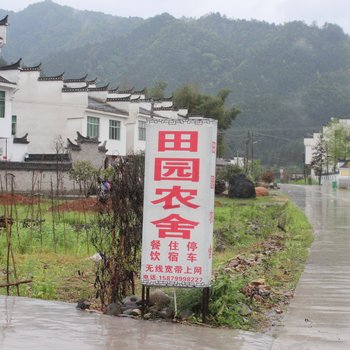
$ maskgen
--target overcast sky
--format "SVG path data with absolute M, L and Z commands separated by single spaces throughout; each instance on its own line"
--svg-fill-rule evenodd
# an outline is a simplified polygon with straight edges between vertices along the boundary
M 125 17 L 136 16 L 147 18 L 162 13 L 167 12 L 176 17 L 198 17 L 213 12 L 218 12 L 230 18 L 243 19 L 254 19 L 263 20 L 269 22 L 282 23 L 294 20 L 300 20 L 304 21 L 308 24 L 315 22 L 321 26 L 326 22 L 339 24 L 347 33 L 350 33 L 350 0 L 130 0 L 54 0 L 58 4 L 65 5 L 82 10 L 92 10 Z M 0 9 L 17 11 L 22 10 L 30 4 L 42 1 L 43 0 L 0 0 Z

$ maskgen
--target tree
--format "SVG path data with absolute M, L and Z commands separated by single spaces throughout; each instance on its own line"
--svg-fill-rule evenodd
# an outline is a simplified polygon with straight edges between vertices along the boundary
M 135 279 L 140 269 L 142 234 L 143 202 L 144 188 L 144 154 L 137 154 L 122 158 L 113 164 L 113 172 L 111 172 L 111 184 L 110 205 L 102 204 L 101 209 L 97 218 L 96 227 L 92 236 L 92 242 L 101 257 L 96 270 L 95 288 L 100 299 L 102 307 L 104 307 L 111 303 L 119 302 L 128 294 L 135 294 Z
M 224 89 L 220 90 L 217 96 L 213 96 L 205 94 L 201 94 L 195 86 L 186 85 L 174 92 L 174 99 L 175 105 L 179 107 L 187 107 L 189 114 L 196 114 L 201 115 L 206 118 L 211 118 L 218 121 L 218 155 L 222 155 L 224 150 L 223 138 L 224 136 L 224 131 L 230 127 L 232 122 L 240 112 L 236 107 L 227 108 L 225 105 L 226 100 L 230 93 L 230 89 Z
M 95 182 L 99 170 L 95 168 L 90 161 L 78 161 L 74 162 L 72 167 L 69 173 L 70 178 L 79 184 L 79 188 L 81 193 L 83 193 L 85 197 L 88 197 L 90 189 Z
M 167 83 L 163 81 L 156 81 L 154 84 L 154 86 L 146 90 L 146 97 L 148 98 L 152 98 L 155 100 L 159 100 L 165 97 L 165 90 L 167 86 Z
M 221 179 L 227 182 L 228 182 L 232 175 L 242 174 L 243 173 L 243 169 L 237 165 L 235 164 L 231 164 L 227 165 L 221 170 L 217 172 L 217 178 Z
M 350 145 L 349 141 L 350 137 L 350 126 L 345 122 L 335 118 L 332 119 L 325 128 L 323 138 L 324 136 L 325 147 L 327 151 L 327 161 L 330 161 L 334 172 L 336 169 L 338 161 L 342 161 L 347 159 L 350 155 Z
M 275 176 L 274 176 L 273 172 L 269 171 L 265 171 L 261 176 L 261 180 L 265 183 L 269 184 L 273 182 L 275 180 Z
M 313 148 L 313 150 L 311 162 L 311 168 L 313 169 L 315 174 L 318 178 L 319 186 L 321 183 L 321 178 L 323 170 L 325 157 L 327 156 L 326 151 L 325 142 L 322 134 L 321 134 L 318 139 L 316 144 Z

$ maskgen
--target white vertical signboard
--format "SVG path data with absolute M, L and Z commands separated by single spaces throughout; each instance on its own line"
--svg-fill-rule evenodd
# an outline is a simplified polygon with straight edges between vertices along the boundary
M 144 206 L 142 253 L 141 279 L 142 285 L 155 286 L 196 287 L 207 287 L 211 284 L 212 262 L 212 244 L 214 213 L 215 168 L 217 138 L 217 121 L 210 119 L 187 119 L 162 121 L 152 120 L 147 124 L 146 131 L 147 138 L 146 145 Z

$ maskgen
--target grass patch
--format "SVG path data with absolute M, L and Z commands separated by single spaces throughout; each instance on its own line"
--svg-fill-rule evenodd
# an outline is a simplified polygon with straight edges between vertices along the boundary
M 214 256 L 214 266 L 215 278 L 211 289 L 210 304 L 210 322 L 218 326 L 224 326 L 249 330 L 263 330 L 269 328 L 275 320 L 286 308 L 302 272 L 313 237 L 312 229 L 305 216 L 294 204 L 289 202 L 286 197 L 260 198 L 256 200 L 234 200 L 226 198 L 218 198 L 216 202 L 214 239 L 216 248 Z M 180 290 L 179 308 L 191 309 L 187 296 L 194 293 L 189 290 Z M 192 311 L 196 312 L 194 319 L 198 318 L 200 310 L 198 300 L 192 304 Z M 185 301 L 184 305 L 181 304 L 181 299 Z
M 214 244 L 215 248 L 213 267 L 214 271 L 214 280 L 210 291 L 209 320 L 212 325 L 252 330 L 261 330 L 269 327 L 274 317 L 284 312 L 292 295 L 304 266 L 312 240 L 312 230 L 303 213 L 283 195 L 277 195 L 247 200 L 217 197 L 215 204 Z M 52 212 L 49 202 L 42 202 L 40 215 L 36 215 L 37 207 L 21 205 L 16 207 L 16 219 L 12 227 L 12 246 L 16 263 L 17 280 L 31 279 L 33 283 L 20 285 L 20 295 L 37 298 L 75 302 L 82 297 L 97 305 L 93 284 L 95 277 L 95 264 L 89 257 L 95 253 L 90 241 L 91 231 L 94 227 L 95 217 L 94 212 Z M 201 289 L 178 289 L 176 292 L 178 311 L 189 310 L 193 312 L 192 320 L 196 321 L 201 318 L 200 311 Z M 4 229 L 0 233 L 0 284 L 6 282 L 6 235 Z M 23 222 L 27 217 L 43 219 L 42 223 L 24 227 Z M 16 288 L 11 287 L 11 294 L 16 295 Z M 5 294 L 7 289 L 1 288 L 0 293 Z M 11 277 L 13 281 L 14 271 L 11 266 Z

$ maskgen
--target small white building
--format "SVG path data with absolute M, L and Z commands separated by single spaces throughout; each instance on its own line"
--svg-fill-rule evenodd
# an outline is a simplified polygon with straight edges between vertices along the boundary
M 16 117 L 13 112 L 13 102 L 15 95 L 18 90 L 16 79 L 12 79 L 12 77 L 7 77 L 6 69 L 0 70 L 0 161 L 4 161 L 15 160 L 13 161 L 23 160 L 23 156 L 27 151 L 28 142 L 25 134 L 21 135 L 24 137 L 16 137 Z M 0 51 L 6 42 L 6 38 L 7 16 L 0 21 Z
M 305 165 L 310 166 L 312 161 L 313 153 L 316 146 L 320 139 L 321 135 L 327 135 L 328 127 L 323 125 L 322 132 L 317 133 L 313 133 L 313 136 L 309 138 L 304 138 L 305 156 Z M 321 183 L 333 182 L 338 180 L 339 175 L 338 174 L 340 167 L 344 162 L 339 162 L 335 173 L 328 173 L 329 169 L 327 169 L 327 162 L 325 162 L 323 171 L 322 171 L 324 175 L 322 175 Z M 339 123 L 350 126 L 350 119 L 341 118 L 343 119 L 339 119 Z M 317 178 L 315 174 L 313 169 L 311 169 L 311 176 L 314 180 Z

